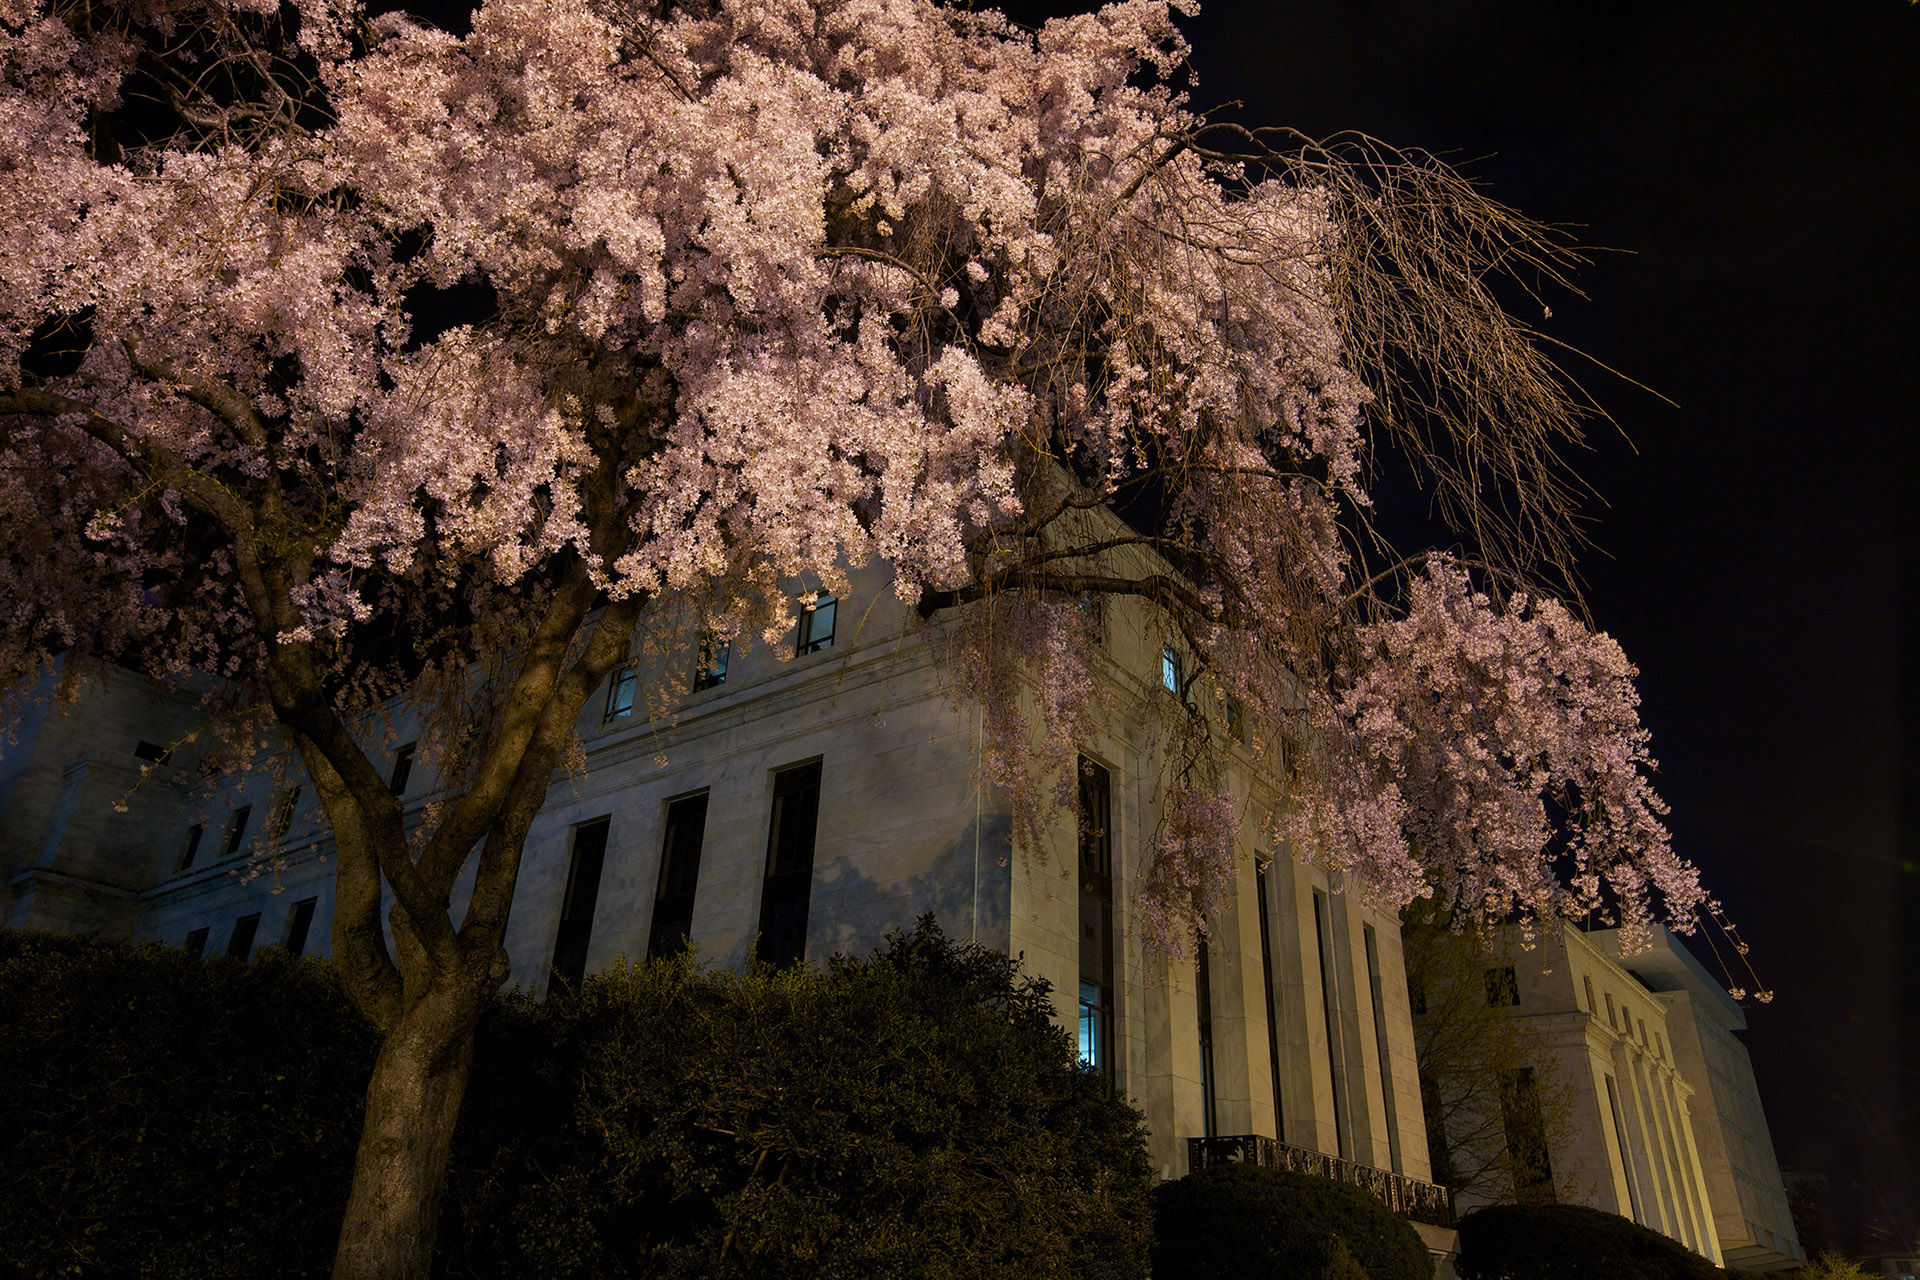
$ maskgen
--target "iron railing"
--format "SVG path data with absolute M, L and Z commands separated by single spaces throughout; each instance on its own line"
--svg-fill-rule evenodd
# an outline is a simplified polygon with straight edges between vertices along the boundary
M 1442 1227 L 1453 1225 L 1446 1188 L 1406 1176 L 1291 1145 L 1260 1135 L 1237 1135 L 1221 1137 L 1189 1139 L 1189 1169 L 1194 1172 L 1219 1164 L 1242 1163 L 1315 1175 L 1359 1187 L 1404 1218 Z

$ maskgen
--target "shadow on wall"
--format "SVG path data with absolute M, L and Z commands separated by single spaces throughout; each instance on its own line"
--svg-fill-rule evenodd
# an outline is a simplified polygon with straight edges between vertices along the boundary
M 916 848 L 866 844 L 815 868 L 808 934 L 808 955 L 817 965 L 833 954 L 860 956 L 872 952 L 892 929 L 910 929 L 919 917 L 931 912 L 949 936 L 958 941 L 974 940 L 1004 952 L 1008 945 L 1013 857 L 1010 814 L 986 814 L 968 823 L 954 840 L 928 858 L 916 855 Z

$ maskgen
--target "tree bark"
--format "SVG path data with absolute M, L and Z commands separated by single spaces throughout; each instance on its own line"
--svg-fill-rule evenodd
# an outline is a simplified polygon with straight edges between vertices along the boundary
M 333 1270 L 334 1280 L 425 1280 L 430 1271 L 450 1149 L 471 1065 L 479 1010 L 477 1000 L 454 989 L 457 979 L 436 977 L 422 997 L 407 1002 L 379 1049 L 366 1097 L 366 1112 Z

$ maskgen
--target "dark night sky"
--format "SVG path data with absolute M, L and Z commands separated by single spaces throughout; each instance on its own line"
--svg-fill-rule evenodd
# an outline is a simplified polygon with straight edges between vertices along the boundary
M 1579 371 L 1634 445 L 1602 430 L 1580 468 L 1604 496 L 1586 569 L 1594 614 L 1636 661 L 1677 847 L 1696 862 L 1753 949 L 1750 959 L 1777 999 L 1749 1009 L 1747 1036 L 1782 1165 L 1829 1176 L 1838 1228 L 1854 1239 L 1865 1222 L 1918 1233 L 1920 1019 L 1902 1044 L 1902 975 L 1914 973 L 1916 848 L 1916 656 L 1911 629 L 1915 554 L 1915 235 L 1920 232 L 1920 10 L 1898 0 L 1633 3 L 1208 0 L 1183 26 L 1195 46 L 1196 107 L 1241 98 L 1246 122 L 1287 124 L 1318 136 L 1349 128 L 1462 161 L 1499 199 L 1543 219 L 1582 225 L 1582 241 L 1611 248 L 1581 280 L 1592 301 L 1556 300 L 1549 331 L 1677 402 L 1672 406 L 1595 370 Z

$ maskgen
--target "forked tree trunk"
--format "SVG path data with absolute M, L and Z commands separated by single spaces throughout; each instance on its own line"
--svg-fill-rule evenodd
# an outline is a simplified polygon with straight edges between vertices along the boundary
M 434 991 L 408 1005 L 380 1047 L 366 1096 L 366 1112 L 333 1270 L 334 1280 L 425 1280 L 430 1271 L 449 1153 L 472 1062 L 479 1004 L 447 991 Z

